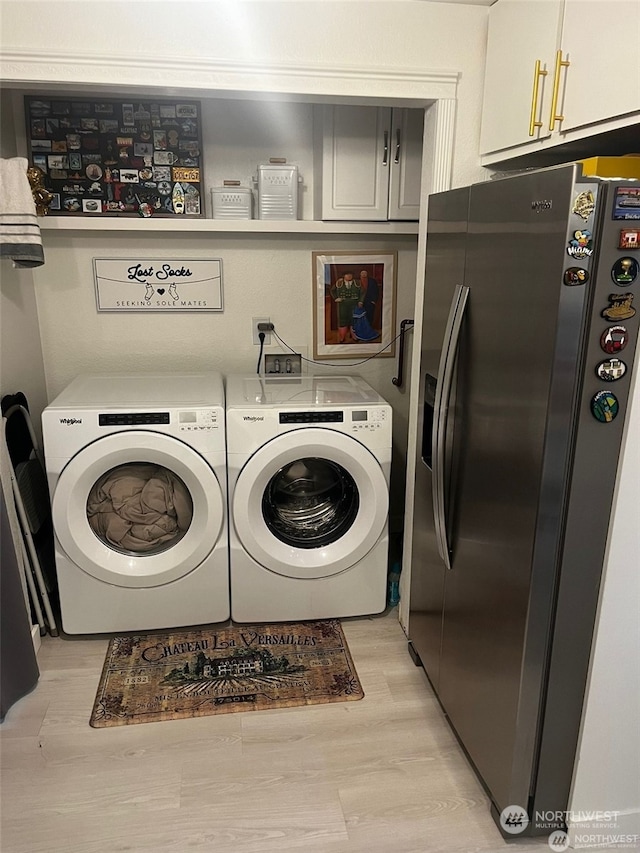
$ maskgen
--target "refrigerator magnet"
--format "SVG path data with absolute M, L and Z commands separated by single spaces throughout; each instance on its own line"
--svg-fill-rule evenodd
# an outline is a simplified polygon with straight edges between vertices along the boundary
M 580 193 L 576 198 L 572 210 L 573 213 L 581 217 L 586 222 L 591 214 L 592 214 L 595 207 L 595 198 L 592 190 L 588 190 Z
M 620 231 L 620 236 L 618 248 L 628 250 L 635 250 L 640 248 L 640 229 L 624 229 Z
M 608 391 L 603 390 L 596 393 L 591 401 L 591 409 L 592 413 L 597 420 L 603 423 L 608 423 L 614 420 L 618 413 L 619 409 L 619 404 L 617 398 L 613 394 Z
M 610 303 L 609 307 L 603 310 L 601 313 L 602 318 L 612 321 L 631 319 L 636 313 L 636 309 L 631 306 L 634 298 L 633 293 L 625 293 L 623 294 L 610 294 L 608 298 Z
M 575 230 L 573 236 L 569 242 L 567 248 L 567 252 L 572 258 L 581 259 L 591 256 L 593 252 L 592 243 L 592 232 L 585 230 Z
M 638 262 L 635 258 L 629 257 L 624 257 L 617 260 L 613 266 L 611 273 L 613 281 L 617 284 L 622 286 L 632 284 L 638 276 L 639 266 Z
M 584 269 L 576 267 L 570 267 L 565 270 L 563 279 L 566 286 L 574 286 L 584 284 L 589 280 L 589 272 Z
M 622 378 L 625 374 L 627 370 L 627 366 L 624 362 L 617 358 L 613 357 L 602 362 L 598 365 L 595 372 L 598 377 L 604 381 L 610 382 L 614 382 Z
M 628 331 L 626 327 L 622 325 L 615 325 L 607 328 L 602 334 L 600 340 L 601 347 L 604 352 L 611 355 L 621 352 L 626 346 L 628 342 Z
M 623 186 L 615 188 L 613 211 L 612 215 L 614 220 L 640 220 L 640 187 L 634 186 Z

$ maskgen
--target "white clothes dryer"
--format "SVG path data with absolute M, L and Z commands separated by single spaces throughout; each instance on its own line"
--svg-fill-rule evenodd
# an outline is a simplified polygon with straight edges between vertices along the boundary
M 226 378 L 227 456 L 229 492 L 231 597 L 232 619 L 239 622 L 289 621 L 344 617 L 378 613 L 385 609 L 388 550 L 388 499 L 392 448 L 392 410 L 388 403 L 359 377 L 253 377 L 231 376 Z
M 228 554 L 224 393 L 221 376 L 216 373 L 198 374 L 116 375 L 81 375 L 45 408 L 42 417 L 45 461 L 51 498 L 62 625 L 67 634 L 91 634 L 175 627 L 226 621 L 230 614 Z

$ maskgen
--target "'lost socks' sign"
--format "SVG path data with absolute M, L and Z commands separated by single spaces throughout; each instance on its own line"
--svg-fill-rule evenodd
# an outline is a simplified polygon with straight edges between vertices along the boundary
M 97 307 L 98 311 L 152 312 L 157 311 L 222 311 L 222 259 L 193 260 L 185 259 L 93 259 Z

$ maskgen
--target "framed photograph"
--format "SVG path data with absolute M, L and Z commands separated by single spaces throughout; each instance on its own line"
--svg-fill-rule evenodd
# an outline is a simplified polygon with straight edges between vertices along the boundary
M 329 253 L 313 252 L 314 359 L 332 359 L 339 358 L 356 359 L 378 354 L 382 357 L 393 357 L 395 353 L 395 335 L 397 255 L 396 251 L 376 252 L 342 252 Z

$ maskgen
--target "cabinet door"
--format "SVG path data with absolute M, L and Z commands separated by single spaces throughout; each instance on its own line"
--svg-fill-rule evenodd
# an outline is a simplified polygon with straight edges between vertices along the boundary
M 418 220 L 420 211 L 421 174 L 423 139 L 424 111 L 416 109 L 392 109 L 392 124 L 390 162 L 389 206 L 388 215 L 389 220 Z
M 486 154 L 550 136 L 549 119 L 555 55 L 558 43 L 562 0 L 498 0 L 490 9 L 481 136 L 481 153 Z M 540 71 L 547 74 L 535 75 L 536 61 L 540 61 Z M 541 121 L 543 126 L 531 128 L 532 112 L 534 122 Z M 537 96 L 534 103 L 534 88 L 537 81 Z
M 564 58 L 571 64 L 561 70 L 560 92 L 564 89 L 564 97 L 557 111 L 565 117 L 558 127 L 564 131 L 640 110 L 640 2 L 636 0 L 589 0 L 566 0 L 561 46 Z
M 388 210 L 389 166 L 391 155 L 391 109 L 359 106 L 333 105 L 323 107 L 322 186 L 322 218 L 329 220 L 387 220 Z

